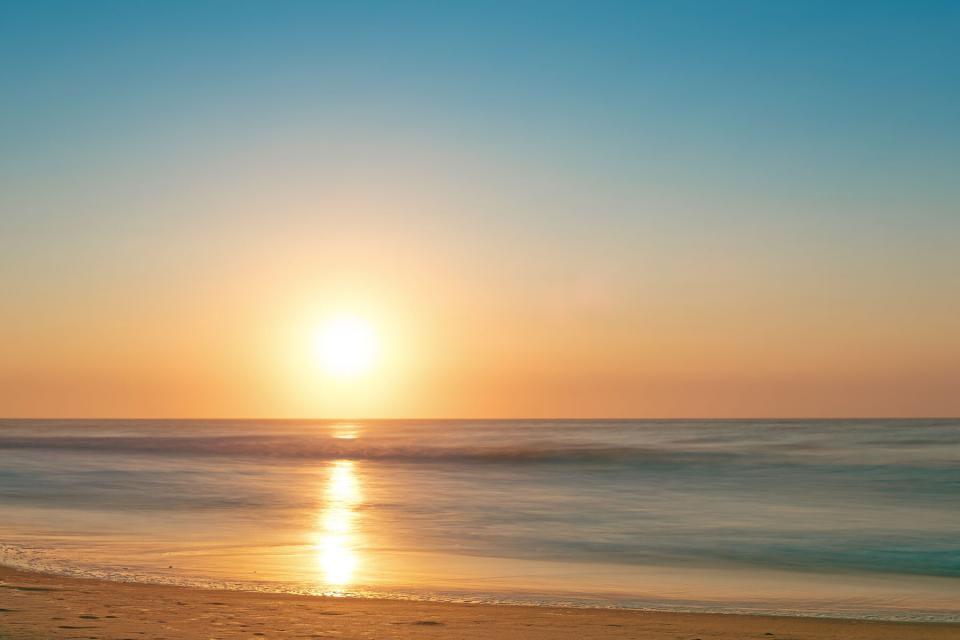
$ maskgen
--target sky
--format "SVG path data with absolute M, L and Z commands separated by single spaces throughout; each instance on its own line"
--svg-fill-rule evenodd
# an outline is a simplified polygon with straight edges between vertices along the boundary
M 421 2 L 166 1 L 9 2 L 0 4 L 0 417 L 424 417 L 746 417 L 957 416 L 960 407 L 960 3 L 919 1 Z M 377 336 L 377 361 L 362 375 L 337 378 L 317 366 L 316 333 L 343 313 L 363 320 Z

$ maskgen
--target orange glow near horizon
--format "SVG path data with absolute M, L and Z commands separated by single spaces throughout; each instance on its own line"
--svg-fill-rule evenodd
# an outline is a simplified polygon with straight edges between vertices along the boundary
M 679 265 L 647 280 L 605 269 L 597 256 L 580 255 L 574 280 L 549 280 L 508 263 L 479 263 L 470 253 L 448 255 L 416 246 L 397 261 L 382 246 L 394 241 L 387 228 L 379 230 L 385 239 L 350 255 L 319 255 L 293 232 L 274 253 L 238 256 L 217 269 L 200 267 L 190 276 L 191 288 L 169 286 L 172 275 L 157 267 L 148 280 L 120 281 L 83 301 L 40 294 L 5 315 L 5 339 L 0 344 L 0 417 L 268 418 L 739 417 L 806 417 L 954 415 L 958 410 L 956 351 L 947 341 L 960 308 L 954 298 L 925 299 L 922 287 L 897 307 L 862 282 L 856 293 L 832 282 L 834 303 L 782 303 L 781 274 L 758 271 L 748 276 L 723 263 L 701 270 Z M 825 285 L 797 278 L 791 285 L 799 298 L 816 300 Z M 915 331 L 916 309 L 941 309 L 924 320 L 924 331 Z M 536 264 L 555 264 L 546 254 Z M 689 293 L 683 282 L 700 283 Z M 712 285 L 731 294 L 711 294 Z

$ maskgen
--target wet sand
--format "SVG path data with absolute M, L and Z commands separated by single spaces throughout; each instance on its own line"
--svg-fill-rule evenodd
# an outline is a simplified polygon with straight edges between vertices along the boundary
M 120 583 L 33 574 L 0 568 L 0 638 L 5 640 L 38 639 L 199 639 L 282 638 L 512 640 L 581 640 L 590 638 L 688 640 L 804 640 L 808 639 L 881 640 L 957 640 L 960 636 L 960 624 L 878 622 L 761 616 L 642 612 L 636 611 L 460 604 L 338 598 L 193 589 L 173 586 Z

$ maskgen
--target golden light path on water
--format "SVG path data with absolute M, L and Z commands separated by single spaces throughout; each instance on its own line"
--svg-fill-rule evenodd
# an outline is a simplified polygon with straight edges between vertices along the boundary
M 323 490 L 323 503 L 318 518 L 318 527 L 315 546 L 317 563 L 324 582 L 335 590 L 341 590 L 354 582 L 359 562 L 357 549 L 359 542 L 356 526 L 357 506 L 363 501 L 353 461 L 339 460 L 330 463 L 327 470 L 327 477 Z

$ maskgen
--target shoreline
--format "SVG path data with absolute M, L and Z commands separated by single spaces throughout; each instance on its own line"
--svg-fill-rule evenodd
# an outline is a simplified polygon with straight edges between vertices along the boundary
M 852 606 L 844 601 L 824 598 L 818 603 L 805 599 L 782 599 L 777 607 L 773 602 L 744 599 L 735 601 L 658 598 L 650 594 L 628 597 L 623 592 L 603 595 L 585 595 L 579 590 L 546 592 L 524 591 L 488 591 L 474 587 L 467 589 L 418 589 L 409 587 L 371 589 L 367 587 L 342 590 L 319 590 L 315 583 L 304 583 L 201 578 L 157 573 L 129 572 L 103 568 L 99 570 L 81 569 L 73 565 L 46 566 L 5 557 L 5 551 L 17 547 L 0 542 L 0 570 L 10 570 L 21 573 L 97 582 L 147 585 L 219 592 L 224 591 L 279 595 L 290 595 L 344 599 L 463 604 L 562 609 L 580 609 L 630 611 L 657 613 L 734 615 L 884 622 L 960 624 L 960 609 L 953 607 L 908 607 Z M 646 576 L 649 585 L 661 585 L 661 576 Z
M 82 638 L 104 640 L 127 638 L 227 639 L 232 638 L 408 638 L 505 639 L 662 638 L 674 640 L 741 640 L 749 638 L 804 640 L 826 638 L 858 640 L 947 640 L 960 637 L 960 623 L 890 621 L 728 613 L 693 613 L 615 609 L 436 602 L 220 590 L 59 576 L 0 567 L 0 637 L 4 640 L 31 640 L 39 638 Z

